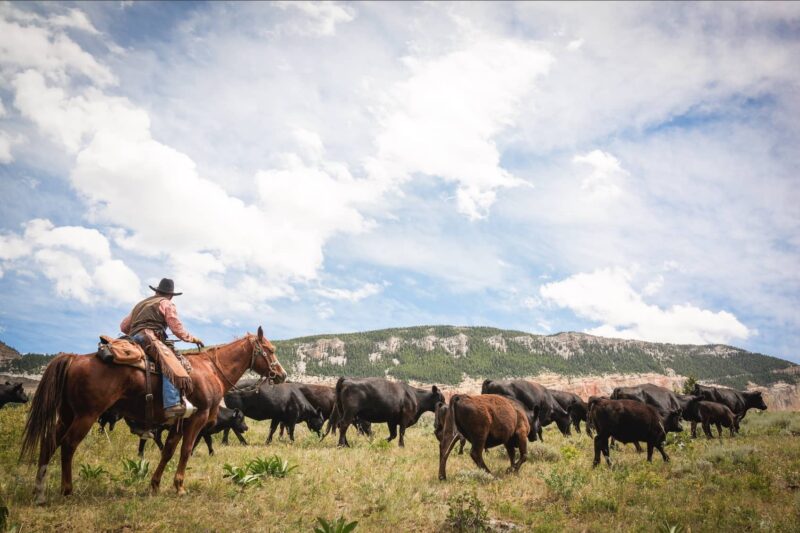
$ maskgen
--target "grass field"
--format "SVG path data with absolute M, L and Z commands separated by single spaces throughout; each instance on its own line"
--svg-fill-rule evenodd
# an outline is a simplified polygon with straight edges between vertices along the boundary
M 0 507 L 7 507 L 6 529 L 14 531 L 72 530 L 93 531 L 225 530 L 312 531 L 317 518 L 358 520 L 356 531 L 450 531 L 449 517 L 466 522 L 481 506 L 487 515 L 472 522 L 515 525 L 522 531 L 800 531 L 800 413 L 750 413 L 743 424 L 741 436 L 721 442 L 687 438 L 686 433 L 671 438 L 667 450 L 673 461 L 665 465 L 657 455 L 650 465 L 629 446 L 611 454 L 616 466 L 591 469 L 592 445 L 586 434 L 564 438 L 553 428 L 545 429 L 545 444 L 535 443 L 529 451 L 529 460 L 517 475 L 504 473 L 508 462 L 502 447 L 488 452 L 487 461 L 497 478 L 479 472 L 467 455 L 451 455 L 446 483 L 437 480 L 438 450 L 429 415 L 407 432 L 406 449 L 351 434 L 351 449 L 337 449 L 331 437 L 321 442 L 303 427 L 295 444 L 279 441 L 265 448 L 266 423 L 250 423 L 249 446 L 215 444 L 217 455 L 209 458 L 203 443 L 190 463 L 187 475 L 188 496 L 177 498 L 171 484 L 175 460 L 164 476 L 161 495 L 153 497 L 148 492 L 149 474 L 140 478 L 122 466 L 125 459 L 136 459 L 136 440 L 121 423 L 109 438 L 94 430 L 75 455 L 75 494 L 67 499 L 58 495 L 60 468 L 57 460 L 50 464 L 47 507 L 35 507 L 32 501 L 34 467 L 16 463 L 26 407 L 6 407 L 0 411 Z M 267 478 L 261 485 L 242 488 L 223 476 L 223 465 L 242 466 L 252 459 L 276 454 L 298 467 L 283 478 Z M 151 473 L 158 459 L 157 450 L 149 446 L 146 456 Z M 386 427 L 379 427 L 376 435 L 386 437 Z

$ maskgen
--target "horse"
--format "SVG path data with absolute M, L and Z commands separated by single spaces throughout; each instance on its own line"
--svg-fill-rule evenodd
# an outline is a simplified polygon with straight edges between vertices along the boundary
M 157 425 L 166 422 L 162 405 L 159 376 L 151 374 L 149 390 L 153 393 L 152 419 L 147 421 L 145 402 L 145 371 L 128 366 L 107 364 L 93 355 L 61 354 L 48 364 L 33 399 L 24 430 L 20 459 L 33 462 L 37 447 L 39 451 L 35 488 L 35 500 L 40 506 L 46 502 L 45 483 L 48 464 L 60 445 L 62 469 L 61 492 L 66 497 L 72 493 L 72 460 L 76 449 L 101 414 L 112 408 L 123 416 L 145 424 Z M 192 388 L 187 397 L 197 409 L 195 413 L 171 426 L 161 454 L 160 461 L 152 476 L 150 485 L 153 495 L 158 493 L 163 473 L 182 438 L 179 463 L 173 483 L 179 496 L 185 494 L 184 482 L 185 470 L 194 444 L 200 431 L 216 421 L 220 401 L 248 369 L 275 383 L 285 382 L 287 374 L 276 358 L 274 345 L 264 337 L 260 326 L 256 335 L 250 334 L 228 344 L 201 351 L 185 354 L 192 365 Z

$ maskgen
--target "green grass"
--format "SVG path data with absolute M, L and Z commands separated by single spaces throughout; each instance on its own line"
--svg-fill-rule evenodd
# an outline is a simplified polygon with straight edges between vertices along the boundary
M 26 406 L 0 409 L 0 508 L 8 507 L 6 527 L 28 531 L 61 530 L 210 531 L 253 530 L 309 532 L 320 526 L 318 516 L 331 523 L 339 517 L 358 522 L 357 531 L 452 531 L 460 516 L 463 522 L 485 511 L 487 519 L 516 524 L 523 531 L 670 531 L 798 531 L 800 527 L 800 439 L 789 430 L 800 423 L 800 413 L 750 413 L 742 426 L 743 434 L 732 440 L 672 439 L 667 451 L 673 461 L 665 465 L 657 454 L 651 465 L 629 445 L 612 452 L 613 468 L 591 468 L 592 442 L 586 435 L 564 438 L 553 428 L 545 429 L 545 443 L 536 445 L 518 474 L 505 474 L 508 463 L 503 448 L 489 450 L 485 458 L 495 477 L 479 472 L 467 454 L 450 456 L 447 482 L 438 481 L 438 448 L 428 415 L 406 433 L 406 449 L 382 445 L 351 433 L 351 449 L 337 449 L 332 438 L 320 442 L 304 428 L 299 428 L 296 444 L 284 441 L 246 446 L 217 444 L 215 457 L 209 457 L 204 446 L 200 445 L 187 470 L 187 496 L 177 497 L 172 487 L 175 458 L 165 474 L 160 496 L 150 497 L 148 480 L 136 477 L 146 467 L 125 462 L 136 454 L 137 439 L 122 424 L 107 438 L 94 430 L 76 453 L 73 497 L 58 496 L 60 462 L 52 461 L 48 481 L 48 507 L 36 507 L 32 500 L 34 468 L 16 463 Z M 224 465 L 248 465 L 254 458 L 275 456 L 295 467 L 284 477 L 263 476 L 261 483 L 244 489 L 224 477 Z M 248 441 L 263 443 L 268 427 L 266 423 L 251 423 Z M 149 444 L 145 457 L 151 474 L 159 460 L 156 449 Z M 106 474 L 78 476 L 82 464 L 93 471 L 102 466 Z M 381 438 L 387 435 L 385 427 L 373 426 Z M 266 466 L 254 465 L 253 470 L 268 471 Z

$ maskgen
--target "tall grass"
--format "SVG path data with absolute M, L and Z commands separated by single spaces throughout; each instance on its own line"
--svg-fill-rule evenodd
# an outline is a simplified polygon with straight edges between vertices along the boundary
M 305 428 L 298 428 L 297 443 L 275 440 L 272 444 L 216 446 L 217 456 L 197 454 L 190 460 L 186 478 L 188 495 L 176 498 L 171 485 L 176 457 L 165 474 L 161 495 L 150 497 L 147 482 L 159 455 L 153 446 L 146 451 L 147 468 L 133 460 L 134 468 L 124 461 L 135 454 L 137 440 L 122 426 L 106 437 L 93 430 L 75 454 L 76 475 L 83 463 L 93 471 L 102 467 L 108 474 L 75 476 L 75 495 L 67 499 L 58 495 L 60 467 L 57 457 L 51 464 L 48 482 L 49 506 L 40 509 L 31 501 L 35 469 L 16 461 L 25 408 L 0 409 L 0 503 L 8 508 L 7 524 L 23 531 L 72 530 L 200 531 L 221 530 L 313 531 L 321 517 L 332 525 L 338 517 L 346 517 L 346 523 L 359 522 L 356 531 L 440 531 L 451 528 L 447 521 L 458 495 L 475 495 L 490 524 L 493 520 L 515 525 L 522 531 L 656 531 L 674 528 L 678 531 L 800 531 L 800 439 L 784 432 L 800 423 L 800 413 L 748 414 L 740 436 L 718 440 L 673 438 L 667 450 L 673 461 L 664 464 L 658 456 L 650 464 L 629 445 L 612 452 L 615 466 L 592 469 L 593 443 L 586 435 L 564 438 L 553 428 L 546 428 L 543 442 L 529 446 L 529 459 L 516 474 L 506 474 L 508 460 L 503 449 L 487 451 L 485 459 L 493 475 L 478 470 L 467 453 L 449 457 L 447 482 L 438 481 L 438 447 L 427 416 L 406 432 L 406 448 L 377 443 L 388 434 L 385 426 L 374 425 L 377 434 L 374 440 L 350 434 L 351 449 L 337 449 L 335 439 L 316 440 Z M 255 458 L 276 456 L 291 469 L 285 477 L 262 476 L 261 487 L 243 490 L 223 474 L 225 464 L 242 469 Z M 268 423 L 252 423 L 248 441 L 264 442 Z

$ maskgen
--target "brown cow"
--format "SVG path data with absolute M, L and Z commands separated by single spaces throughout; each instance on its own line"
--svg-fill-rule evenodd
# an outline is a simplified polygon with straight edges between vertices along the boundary
M 527 458 L 527 436 L 530 430 L 530 426 L 525 410 L 521 404 L 513 400 L 493 394 L 473 396 L 458 394 L 451 398 L 440 446 L 439 480 L 445 480 L 447 458 L 458 440 L 459 433 L 471 443 L 472 447 L 470 455 L 475 463 L 486 472 L 491 474 L 483 459 L 483 450 L 503 444 L 507 451 L 511 464 L 508 471 L 517 471 Z M 520 452 L 519 460 L 515 462 L 515 448 L 519 448 Z
M 707 438 L 712 439 L 713 437 L 710 427 L 712 423 L 716 425 L 720 440 L 722 437 L 722 426 L 729 428 L 731 437 L 734 437 L 734 432 L 738 430 L 738 420 L 731 410 L 727 406 L 720 403 L 708 401 L 700 401 L 697 405 L 704 433 L 706 434 Z

